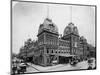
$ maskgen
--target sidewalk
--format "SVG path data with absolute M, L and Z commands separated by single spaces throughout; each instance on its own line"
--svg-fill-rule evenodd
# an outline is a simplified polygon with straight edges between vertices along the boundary
M 44 67 L 42 66 L 29 63 L 27 64 L 29 65 L 37 70 L 41 72 L 50 70 L 54 69 L 53 70 L 56 68 L 62 67 L 66 65 L 62 64 L 59 64 L 57 65 Z
M 88 64 L 87 61 L 83 61 L 79 63 L 78 62 L 77 67 L 79 67 L 79 69 L 87 69 L 88 68 Z
M 66 70 L 70 70 L 83 69 L 87 69 L 88 66 L 87 61 L 81 61 L 83 62 L 78 62 L 80 63 L 76 64 L 76 66 L 72 66 L 69 64 L 59 64 L 57 65 L 44 67 L 42 66 L 29 63 L 27 64 L 29 65 L 33 68 L 39 72 L 53 71 L 57 71 Z

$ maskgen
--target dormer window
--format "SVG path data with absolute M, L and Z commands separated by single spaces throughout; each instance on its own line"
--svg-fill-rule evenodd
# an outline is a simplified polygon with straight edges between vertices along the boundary
M 46 18 L 43 23 L 43 24 L 40 25 L 38 33 L 41 33 L 43 31 L 41 30 L 45 30 L 44 29 L 54 33 L 58 33 L 58 29 L 56 25 L 53 23 L 51 19 L 47 18 Z
M 49 24 L 49 26 L 54 27 L 54 25 L 53 24 Z

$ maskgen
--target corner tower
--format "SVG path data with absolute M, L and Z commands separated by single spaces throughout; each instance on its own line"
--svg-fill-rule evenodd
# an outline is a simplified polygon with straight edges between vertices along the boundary
M 46 18 L 43 23 L 44 24 L 40 24 L 38 32 L 38 36 L 37 34 L 38 38 L 38 41 L 39 49 L 41 53 L 42 57 L 43 56 L 41 64 L 44 66 L 45 66 L 49 65 L 50 61 L 50 59 L 49 55 L 53 53 L 51 52 L 53 52 L 58 49 L 58 39 L 59 33 L 58 35 L 58 30 L 57 26 L 53 23 L 51 19 L 47 18 Z
M 70 54 L 75 55 L 76 55 L 79 49 L 78 45 L 79 47 L 79 35 L 77 27 L 73 24 L 75 23 L 70 22 L 72 23 L 67 24 L 69 25 L 65 27 L 67 28 L 64 29 L 63 37 L 62 38 L 63 40 L 67 40 L 70 41 Z

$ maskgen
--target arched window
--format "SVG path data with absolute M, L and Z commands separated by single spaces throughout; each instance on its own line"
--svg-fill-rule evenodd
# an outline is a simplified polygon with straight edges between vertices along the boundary
M 47 53 L 49 53 L 49 50 L 47 48 Z
M 52 52 L 53 54 L 53 49 Z

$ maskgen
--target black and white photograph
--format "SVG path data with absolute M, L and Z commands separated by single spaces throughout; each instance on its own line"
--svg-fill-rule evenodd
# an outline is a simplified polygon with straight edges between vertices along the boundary
M 45 73 L 46 72 L 61 72 L 66 71 L 64 72 L 71 71 L 90 70 L 95 70 L 97 66 L 96 65 L 96 17 L 96 5 L 86 5 L 76 4 L 58 3 L 46 2 L 26 1 L 22 1 L 12 0 L 11 3 L 11 73 L 12 75 L 23 74 Z

